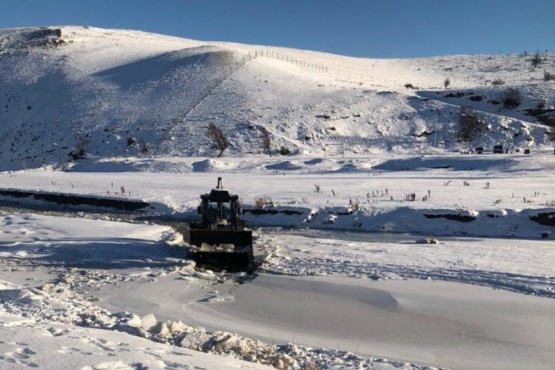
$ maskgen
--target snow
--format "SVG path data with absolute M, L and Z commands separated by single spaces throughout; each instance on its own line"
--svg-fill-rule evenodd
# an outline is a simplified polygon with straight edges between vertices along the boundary
M 125 212 L 88 206 L 62 206 L 32 199 L 0 198 L 0 368 L 19 369 L 25 366 L 52 369 L 266 369 L 550 369 L 555 361 L 555 248 L 553 237 L 555 158 L 543 125 L 524 113 L 542 99 L 552 106 L 553 83 L 541 81 L 542 69 L 531 70 L 526 55 L 452 56 L 425 59 L 385 60 L 359 59 L 299 50 L 223 43 L 205 43 L 140 32 L 65 26 L 61 27 L 0 30 L 0 77 L 6 92 L 0 99 L 2 126 L 0 177 L 2 188 L 146 201 L 151 205 L 143 211 Z M 214 187 L 221 176 L 226 189 L 241 196 L 246 224 L 254 230 L 257 274 L 198 271 L 187 257 L 187 245 L 170 225 L 195 219 L 199 196 Z M 477 109 L 491 129 L 466 146 L 455 143 L 456 111 L 466 103 Z M 523 106 L 515 110 L 501 109 L 485 101 L 499 97 L 503 89 L 488 82 L 498 77 L 523 91 Z M 211 121 L 229 131 L 232 147 L 219 159 L 205 142 L 203 129 Z M 256 131 L 263 127 L 272 133 L 273 148 L 288 147 L 293 155 L 263 154 Z M 68 161 L 68 154 L 80 141 L 86 147 L 86 158 Z M 512 149 L 507 154 L 491 154 L 492 146 L 501 143 Z M 485 154 L 462 153 L 475 146 L 484 146 Z M 470 92 L 488 97 L 483 101 L 467 100 Z M 544 67 L 553 66 L 553 55 L 545 55 Z M 441 86 L 448 76 L 452 85 L 447 91 Z M 409 81 L 420 89 L 405 89 Z M 529 155 L 515 149 L 531 148 Z
M 226 274 L 195 270 L 179 237 L 170 227 L 142 221 L 118 222 L 103 214 L 61 208 L 63 223 L 58 215 L 9 212 L 2 215 L 0 280 L 4 281 L 1 298 L 6 316 L 19 318 L 2 324 L 11 330 L 31 321 L 33 326 L 65 324 L 76 338 L 82 327 L 109 329 L 133 339 L 109 339 L 110 343 L 134 343 L 136 336 L 179 348 L 200 349 L 213 353 L 230 353 L 242 361 L 257 358 L 264 364 L 275 366 L 280 360 L 297 369 L 311 362 L 322 368 L 355 368 L 363 363 L 374 369 L 397 368 L 519 368 L 524 363 L 547 369 L 553 360 L 552 336 L 555 289 L 555 250 L 550 236 L 543 239 L 541 234 L 552 228 L 530 220 L 529 215 L 554 210 L 545 204 L 553 197 L 550 182 L 552 171 L 537 175 L 534 166 L 552 160 L 548 154 L 527 156 L 531 170 L 521 169 L 519 161 L 493 161 L 484 157 L 474 159 L 475 170 L 404 168 L 400 171 L 366 169 L 347 172 L 332 169 L 341 159 L 296 159 L 299 169 L 277 173 L 263 169 L 269 159 L 220 160 L 218 171 L 181 174 L 126 172 L 70 172 L 35 170 L 1 174 L 8 187 L 102 195 L 106 188 L 125 186 L 133 194 L 155 205 L 155 212 L 175 220 L 192 218 L 200 195 L 216 185 L 216 177 L 222 176 L 227 190 L 240 189 L 248 224 L 255 229 L 256 258 L 260 266 L 256 279 L 242 274 Z M 420 195 L 432 188 L 430 199 L 409 201 L 402 199 L 399 184 L 411 178 L 411 189 Z M 116 355 L 114 363 L 157 367 L 147 358 L 120 355 Z M 470 222 L 425 217 L 421 214 L 458 214 L 477 218 Z M 102 366 L 92 360 L 67 358 L 75 366 Z M 445 156 L 457 169 L 468 156 Z M 272 196 L 263 210 L 256 208 L 255 198 Z M 504 204 L 490 201 L 510 192 L 518 192 Z M 422 237 L 437 239 L 437 244 L 419 244 Z M 490 188 L 482 187 L 484 173 L 489 173 Z M 216 356 L 209 368 L 222 367 Z M 462 202 L 469 202 L 466 211 L 456 208 Z M 41 345 L 27 349 L 40 354 Z M 530 197 L 534 202 L 525 203 L 520 196 Z M 392 204 L 390 197 L 401 198 Z M 503 341 L 510 334 L 510 344 Z

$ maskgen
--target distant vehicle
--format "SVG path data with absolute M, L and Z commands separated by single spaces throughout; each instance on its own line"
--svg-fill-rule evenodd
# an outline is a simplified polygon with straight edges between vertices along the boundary
M 493 148 L 493 153 L 498 154 L 502 154 L 504 153 L 504 149 L 503 145 L 495 145 Z
M 478 154 L 483 154 L 483 147 L 479 147 L 475 148 L 475 153 Z

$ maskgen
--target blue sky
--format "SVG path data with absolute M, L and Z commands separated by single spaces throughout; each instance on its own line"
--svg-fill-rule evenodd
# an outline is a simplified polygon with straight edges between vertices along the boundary
M 87 25 L 96 27 L 133 29 L 207 41 L 227 41 L 252 44 L 279 46 L 322 51 L 351 56 L 379 58 L 399 58 L 462 54 L 509 54 L 550 50 L 555 53 L 555 0 L 295 0 L 35 0 L 0 0 L 0 28 L 61 25 Z

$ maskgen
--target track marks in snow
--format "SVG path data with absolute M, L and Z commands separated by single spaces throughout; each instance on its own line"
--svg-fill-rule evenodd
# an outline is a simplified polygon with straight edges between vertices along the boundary
M 366 277 L 375 280 L 404 279 L 408 278 L 440 280 L 444 281 L 471 284 L 506 290 L 514 292 L 540 296 L 551 298 L 555 298 L 555 278 L 520 275 L 501 272 L 464 269 L 460 270 L 454 269 L 415 267 L 388 264 L 334 260 L 327 258 L 318 258 L 286 257 L 274 256 L 263 264 L 264 270 L 277 274 L 306 276 L 311 275 L 326 275 L 343 274 L 355 277 Z
M 109 362 L 105 362 L 92 366 L 85 366 L 80 370 L 145 370 L 149 368 L 139 363 L 128 363 L 121 361 L 116 361 L 112 362 L 108 361 Z
M 272 273 L 288 275 L 346 275 L 356 277 L 365 277 L 375 280 L 402 279 L 429 279 L 478 285 L 520 293 L 555 298 L 555 278 L 547 270 L 540 276 L 531 274 L 528 266 L 536 260 L 541 265 L 549 264 L 548 255 L 544 258 L 539 248 L 527 248 L 523 246 L 516 248 L 507 248 L 505 243 L 488 245 L 481 241 L 474 248 L 472 243 L 448 242 L 430 246 L 414 244 L 383 242 L 376 243 L 339 241 L 332 239 L 321 239 L 301 237 L 282 233 L 280 239 L 272 235 L 260 234 L 259 239 L 259 253 L 266 256 L 262 265 L 263 269 Z M 503 261 L 505 265 L 515 265 L 515 271 L 508 271 L 502 266 L 496 266 Z M 460 247 L 465 247 L 464 255 L 459 254 Z M 314 256 L 310 254 L 312 250 L 317 251 Z
M 0 354 L 0 368 L 2 367 L 1 364 L 3 362 L 8 364 L 28 367 L 33 368 L 39 367 L 39 365 L 31 360 L 35 354 L 35 352 L 29 348 L 19 346 L 26 344 L 17 343 L 13 343 L 14 349 Z M 4 345 L 7 343 L 3 343 Z M 9 345 L 12 343 L 8 343 Z

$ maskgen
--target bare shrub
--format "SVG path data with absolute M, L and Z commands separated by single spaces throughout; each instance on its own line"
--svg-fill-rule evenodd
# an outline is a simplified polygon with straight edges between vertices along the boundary
M 446 78 L 443 83 L 445 88 L 449 87 L 451 83 L 450 79 L 448 78 Z
M 265 203 L 265 199 L 266 198 L 258 197 L 254 199 L 255 207 L 258 209 L 260 209 L 264 208 L 266 201 Z
M 504 85 L 505 83 L 505 81 L 503 79 L 499 78 L 496 79 L 491 82 L 492 85 L 497 86 Z
M 138 141 L 139 149 L 141 153 L 146 154 L 150 152 L 150 150 L 151 150 L 149 145 L 144 139 L 140 138 Z
M 404 86 L 405 88 L 410 89 L 414 89 L 415 87 L 410 83 L 406 83 Z
M 212 144 L 220 153 L 216 156 L 220 158 L 223 154 L 223 152 L 231 145 L 227 137 L 220 128 L 213 123 L 210 123 L 207 129 L 206 135 Z
M 505 108 L 509 109 L 513 109 L 517 107 L 521 104 L 522 100 L 522 98 L 519 90 L 515 88 L 510 88 L 506 90 L 502 99 Z
M 360 203 L 358 199 L 355 199 L 354 201 L 351 199 L 349 199 L 349 208 L 351 212 L 354 212 L 358 210 L 360 206 Z
M 262 209 L 266 207 L 267 206 L 273 206 L 273 203 L 271 199 L 265 196 L 261 197 L 259 197 L 255 198 L 255 207 L 258 209 Z

